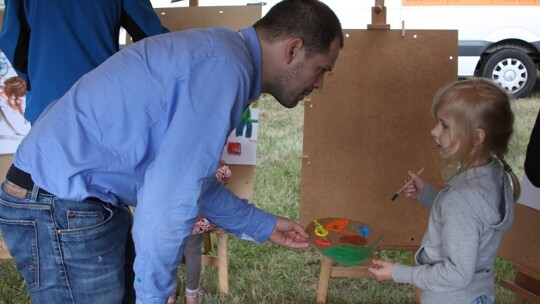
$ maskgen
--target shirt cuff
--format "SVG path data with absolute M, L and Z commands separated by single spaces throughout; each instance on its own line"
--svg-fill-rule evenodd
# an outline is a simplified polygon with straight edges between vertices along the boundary
M 392 279 L 397 283 L 412 283 L 412 275 L 414 267 L 396 263 L 396 264 L 393 265 L 392 272 Z
M 254 208 L 250 224 L 246 228 L 242 234 L 236 236 L 243 240 L 247 240 L 255 242 L 260 243 L 266 242 L 269 238 L 276 224 L 277 220 L 277 216 L 257 208 Z

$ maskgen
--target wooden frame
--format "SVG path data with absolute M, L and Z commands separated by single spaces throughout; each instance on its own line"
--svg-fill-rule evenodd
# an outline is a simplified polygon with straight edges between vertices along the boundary
M 222 294 L 228 294 L 229 290 L 228 271 L 227 233 L 219 228 L 216 228 L 204 234 L 202 264 L 209 266 L 216 266 L 218 271 L 218 283 L 219 289 Z M 217 244 L 217 255 L 210 255 L 210 251 L 211 251 L 213 247 L 212 240 L 212 234 L 216 234 Z

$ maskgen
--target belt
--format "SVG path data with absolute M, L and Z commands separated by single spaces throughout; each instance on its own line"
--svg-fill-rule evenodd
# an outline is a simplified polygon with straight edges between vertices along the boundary
M 6 175 L 5 188 L 5 192 L 15 197 L 23 199 L 27 196 L 28 192 L 33 191 L 34 187 L 34 183 L 31 177 L 31 175 L 19 169 L 12 164 Z M 39 188 L 38 194 L 51 195 L 52 194 L 43 189 Z
M 28 193 L 34 191 L 34 183 L 31 177 L 31 175 L 19 169 L 12 164 L 6 175 L 5 186 L 5 192 L 12 196 L 22 199 L 26 198 Z M 87 197 L 86 200 L 90 201 L 109 205 L 115 207 L 113 205 L 95 197 Z M 38 188 L 38 195 L 48 195 L 52 196 L 54 195 L 41 188 Z

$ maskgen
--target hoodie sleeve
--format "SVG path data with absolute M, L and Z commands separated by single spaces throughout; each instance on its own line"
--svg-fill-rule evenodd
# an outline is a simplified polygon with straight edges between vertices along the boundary
M 438 192 L 435 188 L 431 186 L 426 184 L 420 193 L 417 199 L 418 203 L 419 202 L 428 208 L 431 209 L 438 193 Z
M 395 282 L 402 283 L 411 283 L 422 289 L 437 292 L 448 292 L 461 289 L 468 285 L 472 280 L 475 271 L 477 259 L 479 242 L 482 224 L 481 220 L 471 209 L 469 205 L 462 195 L 456 191 L 450 191 L 446 197 L 441 207 L 440 212 L 442 235 L 440 235 L 442 250 L 442 261 L 438 263 L 421 265 L 412 267 L 399 264 L 394 265 L 392 273 L 392 277 Z

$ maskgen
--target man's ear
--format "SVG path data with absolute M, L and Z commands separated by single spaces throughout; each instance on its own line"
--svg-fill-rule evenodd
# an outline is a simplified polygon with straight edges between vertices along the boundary
M 303 50 L 303 40 L 300 38 L 290 38 L 285 45 L 286 47 L 286 51 L 285 49 L 286 55 L 286 60 L 287 64 L 290 64 L 296 57 L 300 56 L 300 51 Z
M 485 131 L 481 128 L 477 128 L 475 131 L 476 134 L 475 143 L 476 146 L 480 145 L 484 142 L 485 138 Z

